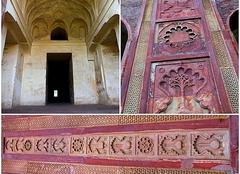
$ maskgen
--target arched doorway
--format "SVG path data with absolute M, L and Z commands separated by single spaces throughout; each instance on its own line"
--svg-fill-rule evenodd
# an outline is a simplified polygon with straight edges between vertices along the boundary
M 126 27 L 124 23 L 122 21 L 121 23 L 121 58 L 122 60 L 123 56 L 126 46 L 128 39 L 128 32 Z
M 234 11 L 230 16 L 229 19 L 229 23 L 230 29 L 234 37 L 238 44 L 239 41 L 238 40 L 238 34 L 239 36 L 238 31 L 238 14 L 239 10 Z

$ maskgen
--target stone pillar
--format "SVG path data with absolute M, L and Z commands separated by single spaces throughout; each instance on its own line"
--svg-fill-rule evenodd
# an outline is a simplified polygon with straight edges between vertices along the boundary
M 6 25 L 3 24 L 1 36 L 2 36 L 2 40 L 1 44 L 2 42 L 1 49 L 1 56 L 2 54 L 1 58 L 2 60 L 5 45 L 7 33 L 7 29 Z
M 102 104 L 107 104 L 108 102 L 108 97 L 106 89 L 106 85 L 104 71 L 103 63 L 102 61 L 103 57 L 102 48 L 100 44 L 99 43 L 96 47 L 96 51 L 95 66 L 96 76 L 97 86 L 99 97 L 99 103 Z
M 119 25 L 116 25 L 114 28 L 117 40 L 117 42 L 119 50 L 120 50 L 121 47 L 120 42 L 120 37 L 119 33 L 120 35 L 119 30 Z

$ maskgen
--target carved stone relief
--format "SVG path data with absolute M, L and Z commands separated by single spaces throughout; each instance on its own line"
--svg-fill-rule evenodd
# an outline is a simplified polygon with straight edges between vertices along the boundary
M 193 20 L 189 21 L 185 21 L 171 22 L 159 23 L 157 26 L 155 37 L 155 41 L 153 49 L 153 53 L 154 55 L 158 55 L 163 54 L 163 55 L 172 54 L 181 54 L 186 53 L 197 52 L 195 51 L 201 52 L 205 51 L 206 47 L 204 41 L 203 32 L 199 20 Z
M 160 0 L 159 5 L 160 9 L 158 18 L 168 18 L 185 17 L 194 16 L 198 15 L 198 12 L 194 3 L 194 0 Z
M 171 64 L 163 63 L 157 63 L 152 66 L 151 85 L 149 95 L 149 101 L 148 106 L 149 112 L 156 113 L 215 113 L 218 108 L 218 104 L 217 99 L 213 90 L 214 84 L 211 75 L 210 67 L 208 61 L 199 61 L 195 62 L 189 61 L 191 62 L 176 62 Z
M 141 160 L 143 156 L 147 159 L 155 160 L 164 159 L 184 159 L 188 158 L 199 159 L 229 159 L 229 136 L 227 130 L 212 129 L 208 130 L 182 130 L 181 132 L 172 130 L 162 131 L 157 130 L 153 131 L 132 133 L 128 132 L 111 134 L 107 133 L 94 135 L 79 135 L 43 137 L 13 137 L 5 138 L 4 153 L 28 154 L 57 155 L 61 154 L 68 156 L 95 156 L 103 158 L 125 159 L 123 158 L 132 159 L 137 159 Z

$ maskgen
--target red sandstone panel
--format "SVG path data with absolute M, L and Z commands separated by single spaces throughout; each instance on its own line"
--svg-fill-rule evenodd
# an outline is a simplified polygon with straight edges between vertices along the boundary
M 152 64 L 151 79 L 151 83 L 149 91 L 148 108 L 148 113 L 212 113 L 219 112 L 219 104 L 212 77 L 210 64 L 207 58 L 205 59 L 200 59 L 188 61 L 161 62 Z
M 155 36 L 153 48 L 153 54 L 154 56 L 163 55 L 175 55 L 191 53 L 192 54 L 198 54 L 204 52 L 206 52 L 206 48 L 204 36 L 203 29 L 201 22 L 198 18 L 194 20 L 190 20 L 178 21 L 171 22 L 157 23 L 156 26 Z
M 194 0 L 159 0 L 158 7 L 157 19 L 173 19 L 181 17 L 194 17 L 200 14 L 198 12 L 197 9 L 197 5 Z

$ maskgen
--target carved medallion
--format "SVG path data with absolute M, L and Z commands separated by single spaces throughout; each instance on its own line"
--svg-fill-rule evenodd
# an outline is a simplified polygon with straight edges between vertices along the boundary
M 184 21 L 159 23 L 157 26 L 156 33 L 155 41 L 153 49 L 153 53 L 154 55 L 167 54 L 181 54 L 191 52 L 195 52 L 197 51 L 202 52 L 206 49 L 204 41 L 203 32 L 200 24 L 198 20 L 195 20 L 191 21 Z

